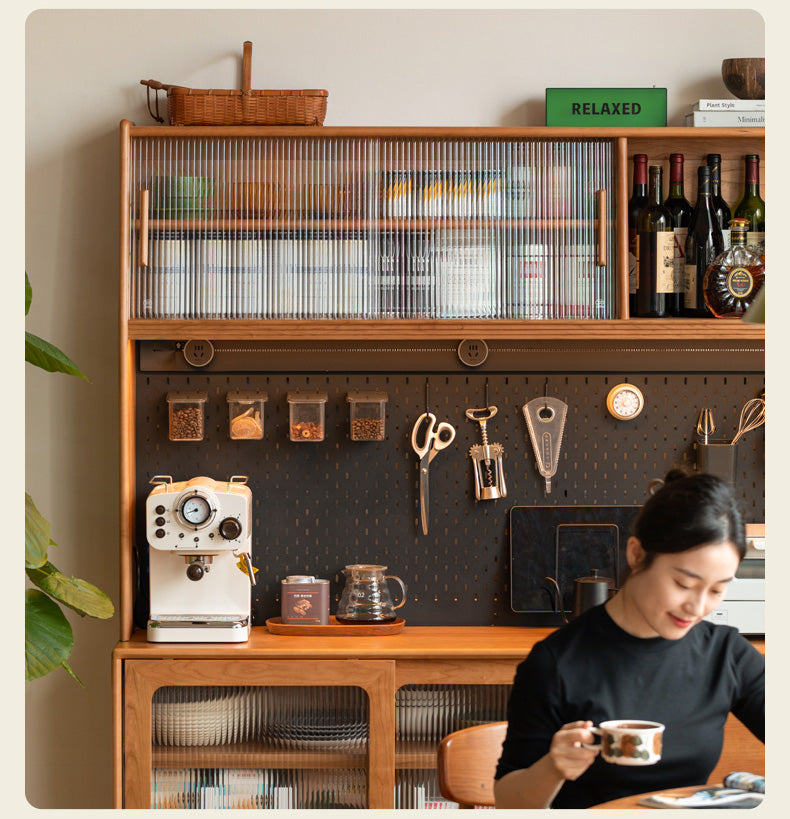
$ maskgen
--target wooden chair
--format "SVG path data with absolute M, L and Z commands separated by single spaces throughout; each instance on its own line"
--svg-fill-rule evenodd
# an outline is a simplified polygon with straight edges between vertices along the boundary
M 459 808 L 472 808 L 476 805 L 485 806 L 494 806 L 494 776 L 508 724 L 503 721 L 474 726 L 456 731 L 444 737 L 438 749 L 438 779 L 440 792 L 443 797 L 459 804 Z

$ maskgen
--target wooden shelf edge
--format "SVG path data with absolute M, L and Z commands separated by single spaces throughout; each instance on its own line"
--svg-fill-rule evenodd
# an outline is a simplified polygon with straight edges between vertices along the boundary
M 563 340 L 568 341 L 676 341 L 680 344 L 696 341 L 724 342 L 731 341 L 765 341 L 765 326 L 746 323 L 738 320 L 692 319 L 563 320 L 536 321 L 503 319 L 474 320 L 470 319 L 370 319 L 328 320 L 322 319 L 292 320 L 159 320 L 135 319 L 127 322 L 128 337 L 133 340 L 175 340 L 191 338 L 265 340 L 320 340 L 445 339 L 481 338 L 486 340 L 505 339 Z

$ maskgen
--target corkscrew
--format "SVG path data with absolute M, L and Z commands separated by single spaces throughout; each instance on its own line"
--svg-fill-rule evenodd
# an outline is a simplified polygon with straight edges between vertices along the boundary
M 465 413 L 467 418 L 479 424 L 482 443 L 473 445 L 468 452 L 473 463 L 476 500 L 486 500 L 504 498 L 507 493 L 502 463 L 504 454 L 504 450 L 501 444 L 496 443 L 490 444 L 488 440 L 487 422 L 497 414 L 497 406 L 486 406 L 485 408 L 467 409 Z M 487 396 L 487 384 L 486 386 L 486 400 Z

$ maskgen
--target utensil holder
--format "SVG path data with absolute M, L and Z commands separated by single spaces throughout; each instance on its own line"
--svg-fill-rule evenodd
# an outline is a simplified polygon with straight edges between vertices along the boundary
M 697 471 L 716 475 L 734 486 L 736 481 L 736 469 L 738 445 L 722 442 L 705 444 L 697 442 L 696 463 Z

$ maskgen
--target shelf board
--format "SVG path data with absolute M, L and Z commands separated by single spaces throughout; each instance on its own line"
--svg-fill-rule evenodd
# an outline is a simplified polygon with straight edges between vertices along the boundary
M 364 768 L 367 764 L 367 748 L 337 751 L 332 750 L 326 751 L 275 748 L 260 741 L 211 746 L 152 746 L 152 768 L 230 768 L 309 769 Z
M 480 338 L 485 340 L 506 339 L 562 340 L 569 341 L 677 341 L 679 345 L 695 341 L 722 342 L 765 341 L 765 326 L 734 320 L 696 319 L 559 320 L 538 321 L 505 319 L 358 319 L 336 320 L 319 319 L 293 320 L 203 320 L 171 319 L 163 320 L 133 319 L 126 324 L 128 338 L 132 340 L 175 340 L 192 338 L 266 340 L 315 340 L 446 339 Z
M 581 219 L 552 217 L 540 218 L 406 218 L 402 217 L 382 218 L 357 218 L 340 215 L 332 217 L 314 216 L 308 213 L 291 216 L 254 216 L 248 212 L 236 214 L 219 210 L 203 219 L 186 218 L 168 219 L 151 219 L 148 223 L 148 231 L 208 231 L 225 230 L 296 231 L 327 230 L 332 231 L 375 230 L 379 231 L 444 229 L 467 230 L 522 230 L 534 228 L 555 229 L 588 229 L 598 223 L 596 219 Z M 133 226 L 136 231 L 140 229 L 139 218 Z

